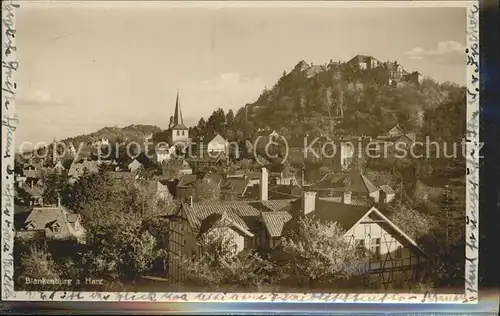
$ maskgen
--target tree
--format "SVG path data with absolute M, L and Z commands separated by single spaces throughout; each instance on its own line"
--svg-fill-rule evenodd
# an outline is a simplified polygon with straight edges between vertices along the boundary
M 110 187 L 110 180 L 106 172 L 101 171 L 96 173 L 89 173 L 85 171 L 83 175 L 75 182 L 71 188 L 67 187 L 62 198 L 64 204 L 74 211 L 79 212 L 89 201 L 103 201 L 107 199 L 107 195 L 109 192 L 105 190 Z
M 211 137 L 217 133 L 223 135 L 221 136 L 225 136 L 225 132 L 227 124 L 226 120 L 226 116 L 223 109 L 220 108 L 213 112 L 213 113 L 208 119 L 206 124 L 206 128 L 204 135 Z
M 226 121 L 228 128 L 231 128 L 233 125 L 235 117 L 234 113 L 232 109 L 230 109 L 226 115 Z
M 432 227 L 433 221 L 430 217 L 425 215 L 420 212 L 415 210 L 400 202 L 396 200 L 390 205 L 386 205 L 383 210 L 383 211 L 393 223 L 409 236 L 415 240 L 428 234 Z
M 21 255 L 20 266 L 18 271 L 15 275 L 17 276 L 19 284 L 21 284 L 23 289 L 30 290 L 56 290 L 61 288 L 61 285 L 55 284 L 29 284 L 29 279 L 33 279 L 42 280 L 40 279 L 54 280 L 59 279 L 60 274 L 57 266 L 50 254 L 38 247 L 32 247 L 30 251 Z
M 336 281 L 347 280 L 355 276 L 362 274 L 365 266 L 365 262 L 362 254 L 354 249 L 354 246 L 348 243 L 344 236 L 344 232 L 336 223 L 330 222 L 322 222 L 313 218 L 306 217 L 298 219 L 297 228 L 290 230 L 290 234 L 282 239 L 283 250 L 290 258 L 285 266 L 285 275 L 298 277 L 301 284 L 303 280 L 308 280 L 310 287 L 313 287 L 319 280 L 328 283 L 335 283 Z
M 59 198 L 63 199 L 62 198 L 63 194 L 68 191 L 68 183 L 67 178 L 65 175 L 52 172 L 47 175 L 44 182 L 43 201 L 47 204 L 56 204 Z
M 268 275 L 272 271 L 273 267 L 271 263 L 263 259 L 256 253 L 251 251 L 245 250 L 235 255 L 235 245 L 231 240 L 218 235 L 210 235 L 209 238 L 202 238 L 203 247 L 206 251 L 198 256 L 190 257 L 184 257 L 182 260 L 182 267 L 188 283 L 211 288 L 238 289 L 257 289 L 261 286 L 269 282 Z

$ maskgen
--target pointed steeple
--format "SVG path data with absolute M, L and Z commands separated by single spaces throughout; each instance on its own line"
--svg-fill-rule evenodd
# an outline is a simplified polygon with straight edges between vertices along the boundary
M 182 112 L 181 110 L 179 96 L 179 92 L 177 91 L 176 103 L 175 107 L 173 123 L 174 126 L 181 125 L 183 124 Z

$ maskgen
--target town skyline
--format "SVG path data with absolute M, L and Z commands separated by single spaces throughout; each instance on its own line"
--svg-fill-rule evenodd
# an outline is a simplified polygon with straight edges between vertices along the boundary
M 19 89 L 16 105 L 19 121 L 16 142 L 31 141 L 49 141 L 93 132 L 107 126 L 125 126 L 133 124 L 147 124 L 166 128 L 174 106 L 176 91 L 180 92 L 186 124 L 192 125 L 218 108 L 236 111 L 247 103 L 254 102 L 266 87 L 270 88 L 285 71 L 289 72 L 300 59 L 315 64 L 327 64 L 330 59 L 346 61 L 358 54 L 370 55 L 383 61 L 392 60 L 397 61 L 410 71 L 416 70 L 440 82 L 449 81 L 464 85 L 465 8 L 398 8 L 388 10 L 380 8 L 359 9 L 345 8 L 243 8 L 233 7 L 216 10 L 212 7 L 191 9 L 164 6 L 152 7 L 146 6 L 134 12 L 104 5 L 73 6 L 54 4 L 41 7 L 27 3 L 18 12 L 17 20 L 19 39 L 17 43 L 20 66 L 17 80 Z M 288 23 L 300 18 L 300 25 Z M 85 23 L 90 17 L 94 23 Z M 324 41 L 327 36 L 333 40 Z

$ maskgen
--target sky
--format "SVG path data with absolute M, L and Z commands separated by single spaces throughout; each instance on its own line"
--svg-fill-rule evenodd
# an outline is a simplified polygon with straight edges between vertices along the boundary
M 16 12 L 18 72 L 16 76 L 18 87 L 16 106 L 19 121 L 15 143 L 49 141 L 96 131 L 106 126 L 122 127 L 132 124 L 152 124 L 166 129 L 174 108 L 176 94 L 179 90 L 184 122 L 194 125 L 202 116 L 206 118 L 217 108 L 237 110 L 247 103 L 254 102 L 266 87 L 271 88 L 284 71 L 289 71 L 301 60 L 315 64 L 326 64 L 329 60 L 346 61 L 358 54 L 370 55 L 382 61 L 397 60 L 408 71 L 416 70 L 440 82 L 449 81 L 465 84 L 465 37 L 466 21 L 464 8 L 366 8 L 258 6 L 230 7 L 220 5 L 190 7 L 174 6 L 167 3 L 141 4 L 126 1 L 114 4 L 98 2 L 65 4 L 57 3 L 34 4 L 24 1 Z

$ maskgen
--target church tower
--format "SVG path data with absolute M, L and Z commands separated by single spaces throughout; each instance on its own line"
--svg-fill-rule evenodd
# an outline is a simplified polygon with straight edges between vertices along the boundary
M 172 143 L 185 142 L 189 142 L 189 129 L 183 124 L 183 120 L 179 97 L 179 93 L 177 92 L 176 102 L 175 107 L 174 114 L 170 122 L 170 126 L 169 126 Z

